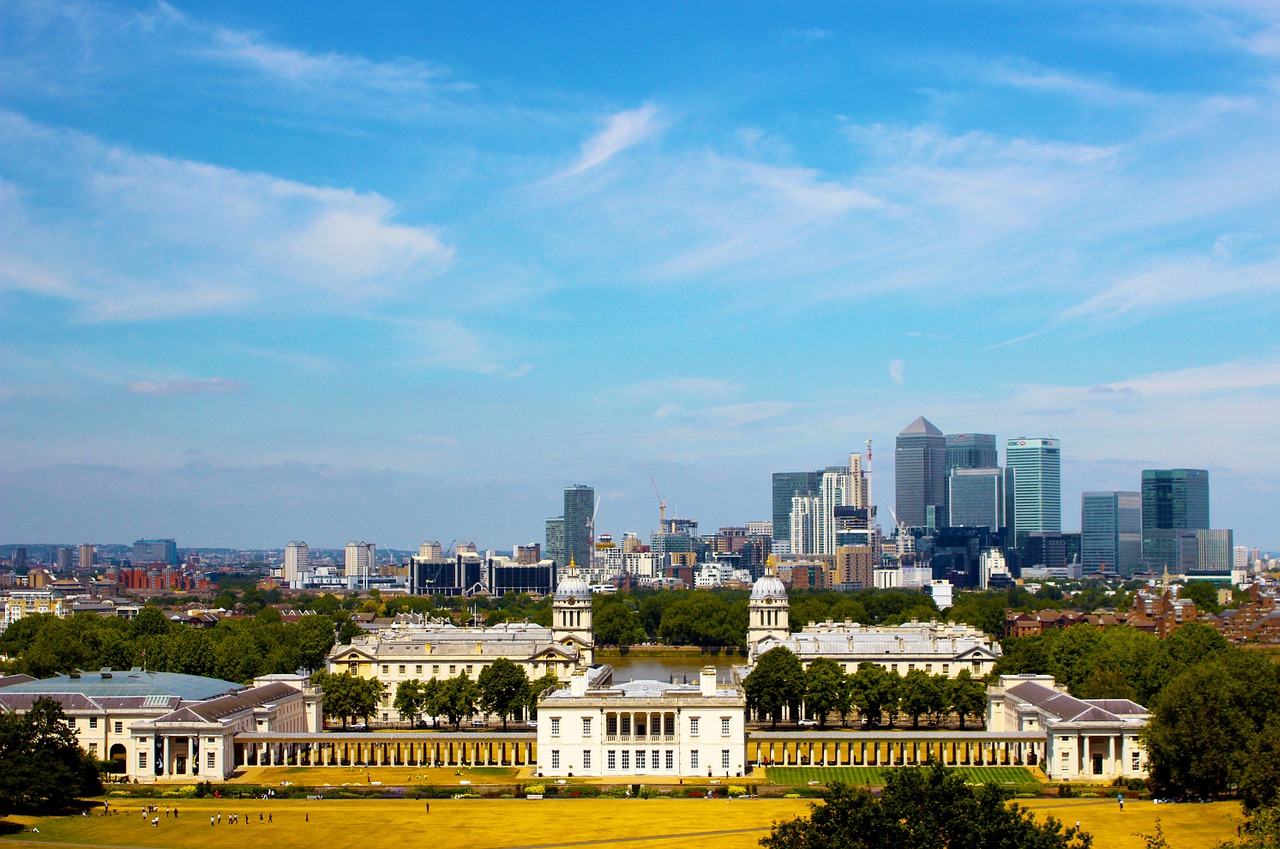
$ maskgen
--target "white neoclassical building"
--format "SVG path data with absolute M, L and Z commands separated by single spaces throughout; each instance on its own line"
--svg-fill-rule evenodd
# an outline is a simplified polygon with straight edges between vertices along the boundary
M 1067 694 L 1064 685 L 1058 685 L 1051 675 L 1001 675 L 999 684 L 988 688 L 987 728 L 989 732 L 1043 732 L 1046 736 L 1042 768 L 1050 779 L 1061 780 L 1109 781 L 1119 777 L 1145 778 L 1147 774 L 1147 755 L 1139 736 L 1150 716 L 1146 708 L 1127 699 L 1078 699 Z
M 585 672 L 574 672 L 567 687 L 546 694 L 538 703 L 537 760 L 539 773 L 545 777 L 592 776 L 622 778 L 640 776 L 658 779 L 698 775 L 734 777 L 743 775 L 746 766 L 745 697 L 737 683 L 717 681 L 715 667 L 705 667 L 697 684 L 674 684 L 650 680 L 639 680 L 603 687 L 589 687 Z

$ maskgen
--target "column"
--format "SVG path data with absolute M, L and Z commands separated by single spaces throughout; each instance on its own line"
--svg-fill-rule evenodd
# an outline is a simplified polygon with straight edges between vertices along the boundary
M 1107 766 L 1104 772 L 1104 776 L 1114 776 L 1120 774 L 1116 769 L 1115 764 L 1115 734 L 1108 735 L 1108 753 Z
M 170 739 L 167 735 L 162 738 L 162 745 L 163 759 L 160 774 L 167 775 L 170 771 Z

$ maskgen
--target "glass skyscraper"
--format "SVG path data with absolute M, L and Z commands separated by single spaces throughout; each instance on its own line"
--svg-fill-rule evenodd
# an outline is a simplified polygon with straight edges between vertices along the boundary
M 897 435 L 895 457 L 895 500 L 897 520 L 908 527 L 926 527 L 943 519 L 945 500 L 945 484 L 946 436 L 925 418 L 919 417 Z
M 564 488 L 564 520 L 563 533 L 565 565 L 572 559 L 578 566 L 589 567 L 592 561 L 592 541 L 593 529 L 589 526 L 593 519 L 595 508 L 595 493 L 592 487 L 580 484 Z
M 1178 568 L 1184 557 L 1180 552 L 1179 531 L 1192 531 L 1210 528 L 1209 493 L 1209 474 L 1207 470 L 1182 468 L 1165 470 L 1143 470 L 1141 495 L 1142 505 L 1142 537 L 1143 559 L 1148 566 L 1158 570 L 1167 566 Z
M 1009 524 L 1016 535 L 1040 531 L 1061 532 L 1061 504 L 1060 441 L 1052 438 L 1019 437 L 1006 440 L 1006 465 L 1013 470 L 1014 514 Z
M 789 541 L 792 539 L 791 516 L 793 497 L 819 496 L 821 489 L 822 471 L 812 472 L 778 472 L 772 474 L 772 498 L 773 540 Z
M 954 527 L 986 527 L 995 532 L 1006 526 L 1005 511 L 1004 472 L 999 468 L 958 468 L 951 471 L 948 478 L 949 508 L 949 526 Z
M 944 497 L 944 512 L 946 524 L 954 526 L 969 524 L 952 519 L 950 505 L 951 485 L 948 479 L 955 469 L 995 469 L 999 466 L 996 438 L 995 434 L 946 434 L 945 439 Z
M 1083 493 L 1081 504 L 1081 555 L 1082 573 L 1088 574 L 1106 570 L 1127 578 L 1140 568 L 1142 556 L 1142 501 L 1140 492 L 1105 491 Z

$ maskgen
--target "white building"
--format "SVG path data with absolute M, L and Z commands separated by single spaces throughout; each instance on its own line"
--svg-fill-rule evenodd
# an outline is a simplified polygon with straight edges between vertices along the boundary
M 290 588 L 299 589 L 305 587 L 311 571 L 309 547 L 305 541 L 290 541 L 285 548 L 281 578 Z
M 48 614 L 65 619 L 71 610 L 67 600 L 61 591 L 52 589 L 35 589 L 33 590 L 12 590 L 9 594 L 0 619 L 0 632 L 4 631 L 9 625 L 25 616 L 37 614 Z
M 354 589 L 362 587 L 367 583 L 367 579 L 375 573 L 376 561 L 376 544 L 362 541 L 350 541 L 345 548 L 344 573 L 349 588 Z
M 1004 554 L 1001 550 L 994 548 L 982 550 L 980 557 L 980 589 L 987 590 L 993 577 L 1007 581 L 1011 581 L 1012 577 L 1008 568 Z
M 988 688 L 987 731 L 992 732 L 1017 731 L 1042 731 L 1046 733 L 1045 755 L 1042 767 L 1047 777 L 1056 780 L 1110 781 L 1118 777 L 1146 778 L 1147 756 L 1139 735 L 1149 719 L 1149 713 L 1145 707 L 1126 699 L 1077 699 L 1066 693 L 1065 685 L 1057 685 L 1051 675 L 1001 675 L 999 684 Z
M 568 687 L 545 694 L 538 704 L 538 772 L 544 776 L 595 776 L 620 778 L 634 776 L 665 778 L 700 775 L 732 777 L 742 776 L 746 764 L 745 725 L 745 695 L 737 684 L 717 682 L 715 667 L 703 668 L 698 684 L 672 684 L 649 680 L 632 681 L 601 688 L 589 687 L 584 672 L 575 672 Z

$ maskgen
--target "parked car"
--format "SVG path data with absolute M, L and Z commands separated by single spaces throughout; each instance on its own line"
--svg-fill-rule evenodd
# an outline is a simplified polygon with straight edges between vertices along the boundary
M 816 720 L 806 718 L 802 718 L 797 721 L 797 725 L 801 727 L 814 727 L 818 724 Z

